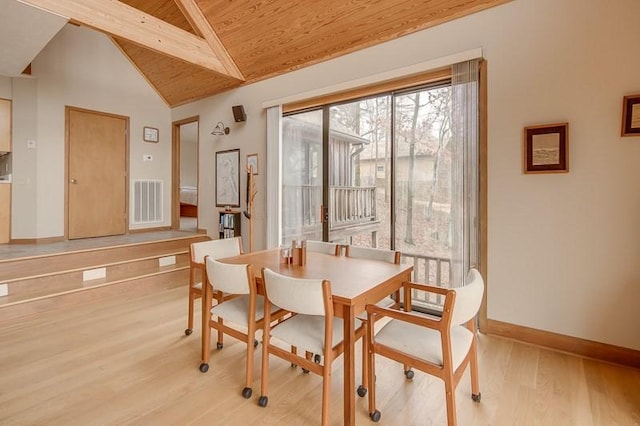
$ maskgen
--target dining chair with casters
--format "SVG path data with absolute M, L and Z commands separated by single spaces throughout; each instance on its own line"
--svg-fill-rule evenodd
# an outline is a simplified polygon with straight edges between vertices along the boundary
M 367 305 L 366 309 L 370 322 L 383 315 L 392 319 L 376 334 L 370 328 L 367 332 L 369 353 L 368 360 L 369 383 L 373 384 L 369 393 L 369 415 L 373 421 L 379 421 L 381 414 L 376 408 L 375 365 L 375 356 L 380 355 L 417 369 L 444 380 L 447 417 L 449 426 L 456 426 L 455 390 L 468 365 L 470 367 L 472 399 L 479 403 L 481 398 L 478 373 L 476 318 L 484 293 L 484 282 L 480 273 L 475 269 L 471 269 L 467 275 L 466 284 L 461 288 L 447 289 L 408 282 L 402 283 L 405 290 L 405 303 L 410 303 L 409 290 L 415 289 L 444 296 L 444 305 L 441 319 L 437 319 L 416 313 L 383 308 L 373 305 Z
M 252 395 L 253 369 L 254 350 L 259 344 L 255 337 L 256 331 L 262 329 L 264 316 L 264 297 L 258 294 L 253 269 L 250 264 L 228 264 L 217 261 L 206 255 L 205 260 L 206 271 L 205 278 L 214 291 L 235 296 L 224 300 L 211 308 L 211 318 L 209 322 L 210 327 L 246 343 L 247 347 L 246 362 L 246 383 L 241 394 L 247 399 Z M 270 305 L 271 310 L 270 315 L 272 319 L 277 319 L 286 313 L 274 305 Z M 204 372 L 208 371 L 209 365 L 203 362 L 200 366 L 200 371 Z M 218 321 L 213 319 L 217 317 Z
M 339 244 L 330 242 L 311 240 L 306 240 L 306 247 L 309 252 L 314 252 L 327 254 L 332 255 L 339 256 L 341 251 L 341 247 Z
M 344 351 L 343 336 L 343 321 L 334 317 L 331 284 L 329 280 L 295 278 L 282 275 L 266 268 L 262 272 L 265 294 L 265 313 L 262 355 L 261 395 L 258 401 L 259 406 L 266 407 L 268 403 L 269 356 L 273 355 L 297 365 L 323 377 L 322 394 L 322 425 L 329 424 L 329 406 L 332 362 Z M 273 340 L 302 349 L 308 353 L 322 354 L 322 362 L 318 363 L 296 354 L 271 341 Z M 288 319 L 274 325 L 270 313 L 272 304 L 296 314 Z
M 401 252 L 386 249 L 366 247 L 360 246 L 348 245 L 345 250 L 345 256 L 352 258 L 370 259 L 395 264 L 400 264 L 401 256 Z M 362 374 L 361 385 L 358 386 L 357 393 L 360 397 L 366 396 L 368 385 L 368 374 L 366 370 L 368 349 L 367 348 L 366 331 L 369 326 L 369 324 L 366 312 L 362 312 L 358 317 L 362 322 L 363 326 L 360 333 L 357 337 L 363 337 L 362 352 Z M 398 309 L 400 305 L 400 291 L 388 297 L 386 297 L 375 304 L 380 307 Z
M 235 238 L 212 240 L 193 243 L 190 246 L 190 266 L 189 289 L 188 327 L 184 330 L 186 335 L 192 334 L 193 329 L 194 307 L 195 300 L 202 297 L 203 293 L 202 281 L 205 271 L 205 264 L 204 259 L 207 255 L 214 259 L 219 259 L 238 255 L 242 253 L 242 241 L 240 237 Z M 220 303 L 224 298 L 224 294 L 213 294 L 213 299 Z M 218 335 L 220 344 L 222 336 Z M 197 277 L 200 276 L 200 281 Z
M 341 245 L 337 243 L 328 242 L 316 240 L 306 240 L 305 242 L 307 251 L 312 252 L 326 254 L 336 256 L 341 256 Z M 307 359 L 314 359 L 314 362 L 319 363 L 321 358 L 320 354 L 307 353 L 306 355 Z M 308 373 L 309 371 L 303 367 L 303 373 Z M 292 352 L 296 353 L 296 348 L 291 347 Z

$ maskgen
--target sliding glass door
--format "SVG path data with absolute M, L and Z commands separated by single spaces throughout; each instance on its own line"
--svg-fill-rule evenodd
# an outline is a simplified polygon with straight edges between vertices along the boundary
M 468 268 L 477 264 L 478 219 L 478 98 L 477 61 L 452 67 L 452 78 L 432 84 L 321 106 L 314 110 L 287 114 L 282 119 L 282 157 L 280 170 L 282 178 L 282 206 L 281 241 L 286 244 L 292 239 L 321 239 L 347 244 L 394 249 L 402 252 L 402 262 L 414 264 L 414 281 L 445 287 L 460 286 Z M 414 295 L 416 302 L 428 306 L 439 305 L 442 300 Z
M 447 84 L 398 93 L 394 95 L 395 176 L 394 195 L 395 199 L 394 248 L 403 254 L 403 261 L 414 265 L 414 281 L 433 284 L 443 287 L 450 287 L 452 248 L 452 204 L 458 200 L 452 194 L 453 189 L 452 180 L 451 84 Z M 417 304 L 440 304 L 440 297 L 415 293 L 413 302 Z
M 323 197 L 323 162 L 322 109 L 283 117 L 282 122 L 282 144 L 281 167 L 282 184 L 281 189 L 282 206 L 281 243 L 287 245 L 293 240 L 300 240 L 304 239 L 323 240 L 323 225 L 321 215 L 321 209 Z
M 329 182 L 329 240 L 364 246 L 392 248 L 389 232 L 391 228 L 391 141 L 391 118 L 390 113 L 391 95 L 385 95 L 330 106 L 328 166 Z

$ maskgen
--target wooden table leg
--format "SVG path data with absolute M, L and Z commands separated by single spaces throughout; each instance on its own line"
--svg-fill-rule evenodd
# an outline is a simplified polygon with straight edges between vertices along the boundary
M 343 309 L 343 320 L 344 328 L 343 332 L 344 344 L 344 351 L 343 355 L 344 363 L 344 381 L 343 398 L 344 420 L 344 425 L 355 425 L 355 339 L 354 324 L 355 318 L 354 311 L 352 306 L 345 306 Z

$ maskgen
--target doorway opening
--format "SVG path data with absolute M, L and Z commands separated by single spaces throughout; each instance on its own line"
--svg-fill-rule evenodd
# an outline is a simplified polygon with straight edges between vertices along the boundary
M 187 119 L 179 121 L 173 123 L 173 178 L 172 229 L 198 233 L 198 147 L 199 117 L 192 117 Z

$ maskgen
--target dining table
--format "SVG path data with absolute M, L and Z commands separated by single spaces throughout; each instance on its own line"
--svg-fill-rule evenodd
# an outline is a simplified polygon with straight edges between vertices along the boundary
M 331 282 L 332 296 L 335 316 L 343 320 L 344 351 L 343 355 L 344 369 L 343 401 L 344 425 L 355 425 L 355 352 L 357 315 L 363 312 L 367 304 L 374 304 L 398 290 L 404 281 L 410 281 L 413 266 L 408 264 L 394 264 L 376 260 L 345 257 L 307 251 L 305 265 L 282 263 L 280 248 L 275 248 L 243 254 L 218 260 L 225 263 L 236 264 L 251 264 L 255 272 L 258 292 L 264 294 L 261 271 L 264 267 L 278 273 L 295 278 L 327 279 Z M 204 293 L 202 307 L 202 361 L 208 364 L 210 357 L 211 328 L 209 326 L 212 288 L 208 285 L 204 285 Z

